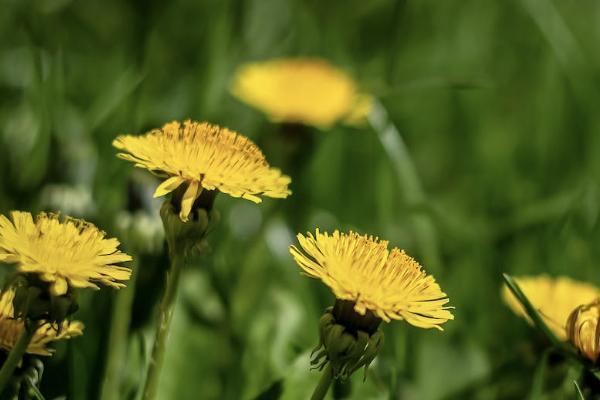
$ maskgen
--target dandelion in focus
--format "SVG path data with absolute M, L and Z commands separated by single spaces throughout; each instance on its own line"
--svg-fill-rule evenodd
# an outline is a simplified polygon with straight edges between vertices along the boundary
M 126 286 L 122 282 L 130 278 L 131 270 L 117 264 L 131 260 L 130 256 L 118 250 L 119 242 L 116 238 L 105 238 L 106 234 L 90 223 L 69 217 L 62 218 L 57 214 L 40 213 L 34 218 L 29 212 L 13 211 L 10 219 L 0 214 L 0 262 L 15 264 L 21 273 L 35 275 L 41 280 L 49 284 L 52 294 L 58 296 L 66 294 L 69 287 L 80 288 L 88 287 L 98 289 L 98 284 L 102 284 L 115 288 Z
M 142 397 L 147 400 L 156 398 L 160 373 L 165 355 L 167 339 L 170 328 L 179 279 L 188 254 L 202 249 L 202 244 L 209 230 L 209 226 L 217 216 L 211 207 L 218 192 L 260 203 L 262 195 L 273 198 L 287 198 L 291 193 L 288 187 L 291 180 L 278 169 L 270 166 L 262 152 L 251 140 L 231 130 L 204 122 L 196 122 L 188 120 L 182 124 L 176 121 L 169 123 L 142 136 L 122 135 L 113 140 L 113 145 L 121 151 L 118 156 L 165 179 L 154 192 L 154 197 L 160 197 L 171 193 L 170 199 L 163 202 L 160 213 L 169 250 L 170 267 L 166 274 L 165 289 L 160 302 L 154 342 Z
M 315 235 L 298 235 L 299 247 L 291 246 L 290 251 L 295 261 L 309 277 L 319 279 L 331 289 L 336 298 L 335 305 L 327 310 L 320 320 L 320 345 L 314 350 L 318 352 L 311 362 L 314 368 L 325 371 L 313 397 L 319 399 L 325 396 L 331 379 L 347 379 L 353 372 L 362 367 L 366 369 L 376 356 L 383 342 L 383 334 L 379 327 L 381 321 L 403 320 L 416 327 L 442 329 L 441 325 L 454 318 L 448 305 L 449 299 L 432 276 L 426 274 L 417 261 L 398 248 L 388 249 L 388 242 L 377 238 L 352 232 L 342 233 L 336 230 L 333 234 L 322 233 L 317 229 Z
M 236 197 L 240 197 L 257 203 L 261 202 L 260 195 L 275 198 L 284 198 L 290 195 L 289 185 L 290 179 L 279 170 L 270 166 L 259 148 L 249 139 L 229 129 L 206 123 L 193 122 L 188 120 L 183 123 L 171 122 L 142 136 L 123 135 L 114 140 L 113 145 L 120 150 L 119 157 L 132 162 L 138 167 L 146 169 L 165 179 L 156 189 L 153 197 L 160 197 L 180 189 L 179 214 L 182 221 L 187 221 L 195 202 L 204 191 L 218 191 Z
M 540 315 L 546 324 L 560 340 L 567 340 L 566 326 L 567 320 L 572 311 L 577 307 L 591 302 L 600 296 L 600 290 L 593 285 L 573 280 L 567 277 L 559 277 L 553 278 L 546 275 L 517 277 L 515 280 L 523 292 Z M 505 285 L 502 290 L 502 296 L 505 303 L 518 315 L 527 319 L 530 324 L 531 321 L 522 305 Z
M 340 121 L 353 124 L 363 122 L 370 111 L 372 100 L 370 96 L 360 92 L 356 83 L 348 74 L 323 60 L 297 58 L 299 59 L 278 59 L 246 64 L 239 68 L 235 75 L 231 93 L 241 100 L 265 113 L 273 122 L 296 123 L 320 127 L 328 127 Z

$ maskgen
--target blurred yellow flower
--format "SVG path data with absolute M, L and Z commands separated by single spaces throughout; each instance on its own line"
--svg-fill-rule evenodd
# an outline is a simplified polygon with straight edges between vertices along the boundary
M 576 281 L 566 277 L 559 277 L 553 278 L 545 275 L 525 276 L 514 279 L 534 307 L 538 310 L 544 321 L 557 337 L 563 340 L 567 339 L 565 328 L 567 320 L 570 314 L 577 306 L 591 302 L 600 296 L 600 290 L 592 285 Z M 516 314 L 525 318 L 531 322 L 520 302 L 514 296 L 505 285 L 502 289 L 502 297 L 505 302 Z
M 600 298 L 591 303 L 578 306 L 570 315 L 567 322 L 567 336 L 573 345 L 578 348 L 583 355 L 595 363 L 600 355 Z
M 291 178 L 282 174 L 280 170 L 270 167 L 261 151 L 251 140 L 229 129 L 206 123 L 193 122 L 188 120 L 181 124 L 175 121 L 164 125 L 162 129 L 156 129 L 142 136 L 121 135 L 113 141 L 113 145 L 124 152 L 117 155 L 121 158 L 133 162 L 140 167 L 167 178 L 156 189 L 154 197 L 164 196 L 185 184 L 185 192 L 181 201 L 180 219 L 187 221 L 194 202 L 200 195 L 203 190 L 217 190 L 235 197 L 241 197 L 257 203 L 261 202 L 260 194 L 274 198 L 284 198 L 292 193 L 288 188 Z
M 299 234 L 297 238 L 303 251 L 294 246 L 290 246 L 290 251 L 296 262 L 308 276 L 319 279 L 330 288 L 338 299 L 354 302 L 354 311 L 363 316 L 369 311 L 379 318 L 387 322 L 393 319 L 404 320 L 417 327 L 442 329 L 440 325 L 454 318 L 446 304 L 450 301 L 432 276 L 426 274 L 417 261 L 398 248 L 388 249 L 388 242 L 366 235 L 362 236 L 354 232 L 342 233 L 336 230 L 333 234 L 322 233 L 317 229 L 314 236 L 310 233 L 306 236 Z
M 339 121 L 350 123 L 360 123 L 365 119 L 371 108 L 371 96 L 360 93 L 355 82 L 344 72 L 336 68 L 322 59 L 281 59 L 245 64 L 236 72 L 231 91 L 237 98 L 262 111 L 272 120 L 278 122 L 301 123 L 321 127 L 327 127 Z
M 82 335 L 84 325 L 78 321 L 63 321 L 60 325 L 60 330 L 57 325 L 53 326 L 47 322 L 42 322 L 40 327 L 36 331 L 31 340 L 26 350 L 27 353 L 45 356 L 51 355 L 53 350 L 46 347 L 51 342 L 71 338 L 77 336 Z M 25 328 L 23 320 L 14 318 L 13 302 L 15 294 L 14 290 L 10 289 L 0 294 L 0 348 L 9 351 L 13 348 L 23 332 Z
M 106 239 L 105 234 L 92 224 L 84 221 L 68 217 L 61 219 L 58 214 L 39 213 L 34 220 L 29 212 L 11 211 L 12 223 L 5 215 L 0 215 L 0 262 L 16 263 L 19 271 L 38 275 L 40 279 L 50 283 L 53 294 L 62 295 L 66 293 L 69 286 L 99 288 L 94 282 L 117 288 L 126 286 L 120 282 L 130 279 L 131 269 L 114 264 L 132 260 L 130 256 L 118 250 L 119 241 L 114 238 Z

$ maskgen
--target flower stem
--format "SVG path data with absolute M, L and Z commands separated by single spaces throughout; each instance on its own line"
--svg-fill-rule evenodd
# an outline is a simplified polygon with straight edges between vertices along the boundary
M 377 134 L 383 147 L 394 167 L 398 181 L 402 189 L 406 205 L 411 209 L 411 219 L 417 243 L 422 257 L 428 271 L 434 274 L 440 270 L 441 262 L 435 225 L 430 213 L 424 211 L 427 202 L 427 198 L 415 164 L 412 159 L 409 151 L 400 133 L 389 117 L 388 113 L 381 103 L 375 102 L 369 117 L 369 122 Z
M 135 291 L 135 281 L 138 274 L 133 271 L 131 280 L 127 287 L 119 290 L 115 297 L 110 327 L 108 342 L 108 352 L 102 385 L 100 399 L 103 400 L 114 400 L 119 398 L 119 391 L 120 385 L 119 378 L 124 357 L 127 350 L 127 339 L 132 307 Z M 136 265 L 132 265 L 132 270 L 135 270 Z
M 39 325 L 38 321 L 29 321 L 25 320 L 25 328 L 14 346 L 9 353 L 7 358 L 2 366 L 0 370 L 0 396 L 4 391 L 8 383 L 13 375 L 14 371 L 20 362 L 27 348 Z
M 155 338 L 146 379 L 142 400 L 153 400 L 157 397 L 157 393 L 161 370 L 165 354 L 167 340 L 172 318 L 180 275 L 183 264 L 181 256 L 170 252 L 171 264 L 170 269 L 166 275 L 166 288 L 160 303 L 159 310 L 159 318 L 155 334 Z
M 324 399 L 327 393 L 333 379 L 333 375 L 332 368 L 330 363 L 328 363 L 325 369 L 322 374 L 318 384 L 315 389 L 312 395 L 311 400 L 320 400 Z

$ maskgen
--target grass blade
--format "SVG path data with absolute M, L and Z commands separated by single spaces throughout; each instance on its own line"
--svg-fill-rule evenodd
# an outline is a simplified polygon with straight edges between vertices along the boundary
M 418 172 L 407 147 L 399 131 L 390 119 L 386 110 L 380 102 L 375 100 L 369 118 L 369 122 L 376 133 L 393 166 L 407 206 L 412 210 L 418 210 L 420 206 L 426 203 L 426 196 Z M 428 271 L 435 273 L 439 271 L 441 262 L 439 252 L 435 226 L 430 214 L 416 211 L 412 211 L 411 218 L 418 244 Z
M 563 342 L 556 337 L 543 320 L 541 316 L 522 291 L 514 279 L 504 272 L 503 276 L 505 283 L 516 298 L 523 306 L 527 314 L 531 319 L 536 327 L 546 336 L 555 347 L 563 349 L 565 346 Z
M 583 400 L 585 400 L 585 398 L 577 382 L 577 381 L 574 380 L 573 383 L 575 387 L 577 395 L 578 395 L 578 399 Z

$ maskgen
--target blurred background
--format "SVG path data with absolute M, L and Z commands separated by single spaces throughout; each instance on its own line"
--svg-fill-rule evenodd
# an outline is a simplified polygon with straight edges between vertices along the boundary
M 455 320 L 444 325 L 445 332 L 420 330 L 400 321 L 385 325 L 386 343 L 363 384 L 362 372 L 354 374 L 351 384 L 334 386 L 334 398 L 369 399 L 481 399 L 570 398 L 574 393 L 568 370 L 541 355 L 544 343 L 540 336 L 506 308 L 499 297 L 503 273 L 566 275 L 598 285 L 600 182 L 600 51 L 600 2 L 594 0 L 324 1 L 310 0 L 206 0 L 144 1 L 0 0 L 0 212 L 56 210 L 92 221 L 123 242 L 124 249 L 136 257 L 135 280 L 122 295 L 110 290 L 82 294 L 77 318 L 87 325 L 83 336 L 57 346 L 57 353 L 47 360 L 41 391 L 49 398 L 96 399 L 107 389 L 122 399 L 134 399 L 143 378 L 152 335 L 154 311 L 168 263 L 157 210 L 161 201 L 150 199 L 157 180 L 116 157 L 111 142 L 119 133 L 142 133 L 175 119 L 207 120 L 234 129 L 261 144 L 269 161 L 291 175 L 294 195 L 286 201 L 266 199 L 261 205 L 220 195 L 215 204 L 221 218 L 206 242 L 208 252 L 185 269 L 161 384 L 160 399 L 307 399 L 320 375 L 309 371 L 309 352 L 318 343 L 318 318 L 334 298 L 321 283 L 302 276 L 286 250 L 298 231 L 350 229 L 383 237 L 416 257 L 435 276 L 455 307 Z M 345 70 L 376 98 L 376 117 L 361 126 L 312 129 L 295 165 L 285 161 L 272 144 L 282 128 L 229 94 L 234 71 L 243 63 L 281 57 L 319 57 Z M 102 390 L 111 325 L 122 323 L 130 338 L 122 353 L 116 384 Z M 131 321 L 114 313 L 118 302 L 132 305 Z

